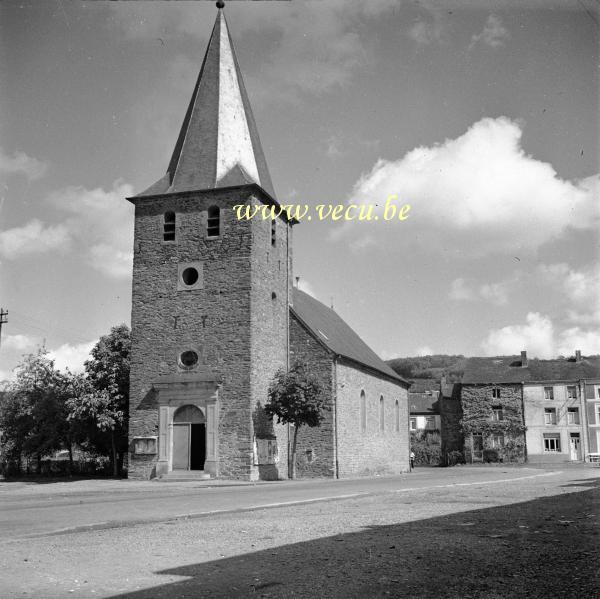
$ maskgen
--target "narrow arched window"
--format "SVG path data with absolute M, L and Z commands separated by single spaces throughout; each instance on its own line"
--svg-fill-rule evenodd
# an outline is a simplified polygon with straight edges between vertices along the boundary
M 218 206 L 212 206 L 208 208 L 207 229 L 207 237 L 215 237 L 220 235 L 220 210 Z
M 385 408 L 384 397 L 380 395 L 379 408 L 379 428 L 380 432 L 384 432 L 385 428 Z
M 395 431 L 398 432 L 400 431 L 400 420 L 399 403 L 397 399 L 395 402 L 394 414 L 395 416 Z
M 175 235 L 176 217 L 174 212 L 168 212 L 164 213 L 163 234 L 163 241 L 175 241 Z
M 271 223 L 271 245 L 274 246 L 276 245 L 276 221 L 274 218 Z
M 360 429 L 362 433 L 366 432 L 367 425 L 366 404 L 366 396 L 364 390 L 360 393 L 359 413 L 360 412 L 359 416 L 360 420 Z

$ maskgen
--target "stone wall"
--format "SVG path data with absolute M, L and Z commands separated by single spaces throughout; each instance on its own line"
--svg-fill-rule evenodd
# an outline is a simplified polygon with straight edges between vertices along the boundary
M 407 389 L 362 367 L 337 359 L 335 365 L 335 383 L 337 402 L 337 422 L 338 464 L 340 477 L 365 476 L 380 474 L 396 474 L 409 471 L 409 419 Z M 366 431 L 361 431 L 360 410 L 360 394 L 363 389 L 366 396 Z M 384 397 L 384 427 L 380 428 L 380 396 Z M 398 400 L 398 427 L 396 423 L 395 404 Z
M 251 275 L 252 285 L 250 322 L 251 394 L 253 411 L 260 411 L 268 400 L 268 387 L 278 369 L 287 370 L 289 302 L 291 291 L 291 253 L 289 249 L 289 236 L 292 228 L 281 217 L 274 220 L 257 218 L 253 221 L 252 236 Z M 278 461 L 272 468 L 262 467 L 254 468 L 251 478 L 274 479 L 287 478 L 287 426 L 279 425 L 275 423 L 271 432 L 277 437 Z M 274 245 L 272 235 L 272 227 L 275 227 Z
M 153 385 L 161 376 L 176 377 L 193 374 L 222 383 L 219 393 L 217 471 L 218 477 L 250 479 L 257 476 L 254 465 L 252 411 L 256 402 L 264 399 L 269 376 L 277 367 L 285 364 L 285 291 L 287 274 L 265 267 L 267 263 L 276 264 L 283 252 L 280 247 L 273 251 L 265 242 L 260 253 L 254 246 L 264 234 L 255 231 L 268 225 L 257 220 L 239 222 L 231 208 L 238 203 L 257 203 L 255 187 L 238 188 L 185 193 L 154 198 L 136 199 L 132 304 L 132 353 L 130 395 L 130 439 L 136 436 L 154 436 L 158 434 L 158 410 L 164 390 L 158 392 Z M 191 289 L 180 290 L 179 270 L 183 263 L 199 262 L 203 283 Z M 147 478 L 152 474 L 156 459 L 130 455 L 129 470 L 131 478 Z M 208 238 L 206 228 L 207 208 L 217 204 L 221 209 L 221 235 Z M 200 364 L 190 372 L 182 373 L 177 356 L 185 349 L 193 349 L 200 354 Z M 176 213 L 176 242 L 163 241 L 164 214 L 168 210 Z M 269 313 L 265 334 L 252 332 L 257 322 L 266 320 Z M 281 303 L 272 301 L 271 289 L 278 291 Z
M 464 440 L 461 427 L 462 413 L 462 409 L 459 397 L 441 397 L 439 402 L 440 408 L 441 427 L 442 449 L 442 460 L 449 452 L 456 451 L 463 451 Z
M 319 343 L 292 314 L 290 320 L 290 364 L 297 360 L 308 364 L 311 373 L 317 376 L 325 390 L 331 410 L 325 413 L 325 419 L 321 426 L 312 428 L 304 426 L 298 431 L 297 451 L 297 474 L 301 477 L 308 477 L 335 476 L 334 418 L 333 377 L 333 360 L 330 352 Z
M 492 449 L 492 434 L 503 434 L 505 439 L 506 447 L 499 452 L 502 459 L 523 462 L 526 458 L 525 436 L 523 430 L 522 390 L 520 384 L 483 384 L 481 385 L 461 385 L 461 406 L 463 414 L 464 451 L 466 462 L 476 461 L 479 457 L 471 453 L 471 434 L 479 433 L 483 434 L 483 449 Z M 504 416 L 502 421 L 494 422 L 492 416 L 494 406 L 502 407 Z M 493 392 L 495 388 L 500 389 L 500 398 L 493 398 Z

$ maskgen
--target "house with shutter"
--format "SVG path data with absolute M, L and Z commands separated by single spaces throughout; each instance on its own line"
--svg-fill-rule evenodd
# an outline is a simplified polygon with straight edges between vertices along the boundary
M 584 358 L 579 350 L 570 358 L 549 360 L 529 359 L 525 350 L 518 356 L 468 359 L 460 386 L 460 398 L 465 457 L 467 461 L 483 461 L 490 450 L 495 451 L 501 459 L 543 463 L 554 463 L 574 461 L 590 461 L 600 450 L 600 359 L 596 357 Z

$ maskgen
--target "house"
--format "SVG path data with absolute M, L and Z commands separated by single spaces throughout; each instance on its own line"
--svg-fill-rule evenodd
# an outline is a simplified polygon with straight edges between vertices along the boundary
M 408 393 L 410 419 L 410 423 L 409 427 L 411 432 L 441 430 L 441 421 L 439 405 L 440 395 L 440 383 L 434 379 L 420 379 L 411 379 L 411 386 Z
M 496 451 L 500 459 L 545 463 L 587 460 L 598 449 L 598 408 L 600 397 L 596 389 L 600 380 L 600 358 L 583 358 L 578 350 L 573 358 L 549 360 L 529 359 L 525 350 L 518 356 L 487 358 L 469 358 L 460 387 L 460 399 L 462 414 L 462 430 L 465 435 L 464 451 L 467 461 L 479 461 L 485 459 L 485 451 Z
M 559 360 L 528 360 L 529 379 L 523 382 L 523 393 L 525 414 L 528 461 L 532 462 L 539 461 L 547 462 L 582 461 L 593 451 L 590 436 L 597 440 L 597 435 L 588 429 L 594 415 L 594 410 L 590 410 L 592 418 L 586 418 L 587 412 L 584 381 L 589 378 L 600 377 L 600 359 L 583 358 L 580 351 L 576 351 L 574 358 Z M 525 352 L 523 360 L 527 361 Z
M 462 428 L 464 435 L 464 453 L 467 462 L 482 461 L 487 457 L 483 452 L 493 455 L 495 451 L 498 459 L 524 461 L 526 456 L 525 449 L 525 425 L 523 409 L 522 382 L 527 373 L 523 368 L 520 360 L 513 357 L 499 357 L 495 358 L 471 358 L 467 360 L 460 388 L 460 396 L 462 415 Z
M 300 436 L 300 472 L 308 476 L 345 476 L 409 470 L 407 382 L 387 367 L 334 311 L 293 287 L 292 237 L 295 221 L 282 211 L 276 218 L 238 218 L 233 206 L 245 205 L 252 208 L 279 207 L 222 6 L 217 15 L 202 66 L 166 173 L 142 193 L 127 199 L 135 205 L 129 424 L 130 434 L 129 473 L 131 479 L 191 475 L 247 480 L 287 478 L 290 428 L 267 420 L 263 410 L 271 380 L 279 369 L 287 369 L 292 359 L 304 358 L 326 385 L 331 411 L 325 424 L 317 430 L 303 430 Z
M 583 431 L 583 435 L 584 447 L 588 447 L 587 461 L 600 461 L 600 372 L 589 373 L 580 382 L 579 391 L 583 406 L 581 415 L 585 421 L 586 425 Z

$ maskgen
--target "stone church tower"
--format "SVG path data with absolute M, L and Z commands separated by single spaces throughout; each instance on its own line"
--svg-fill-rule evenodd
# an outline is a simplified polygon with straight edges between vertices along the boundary
M 287 366 L 289 308 L 291 301 L 291 224 L 285 218 L 237 220 L 233 205 L 278 205 L 223 11 L 220 7 L 204 59 L 166 174 L 146 191 L 129 199 L 135 206 L 134 266 L 133 270 L 129 477 L 134 478 L 202 474 L 225 478 L 285 478 L 287 474 L 287 429 L 266 424 L 261 409 L 267 399 L 267 386 L 278 368 Z M 257 437 L 271 457 L 257 465 Z

